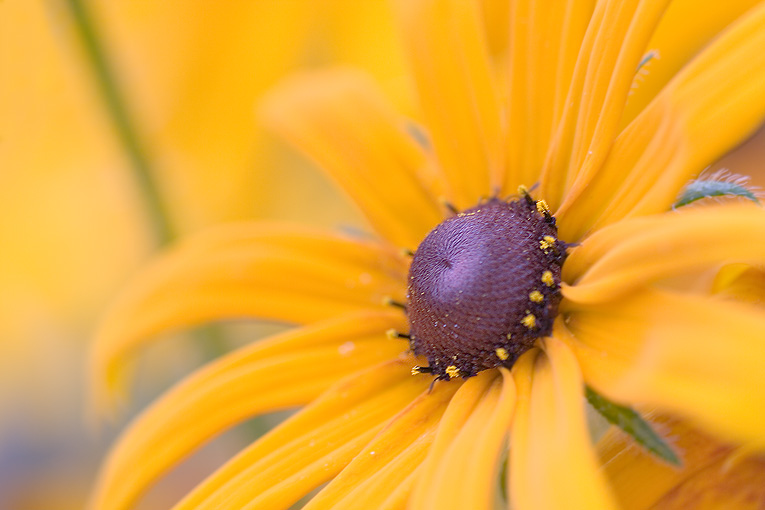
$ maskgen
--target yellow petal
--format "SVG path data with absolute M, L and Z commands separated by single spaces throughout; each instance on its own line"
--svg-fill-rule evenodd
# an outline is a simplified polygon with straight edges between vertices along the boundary
M 502 368 L 500 378 L 495 371 L 484 372 L 466 382 L 452 400 L 439 427 L 435 443 L 431 449 L 409 503 L 410 508 L 424 509 L 493 509 L 499 459 L 502 453 L 515 405 L 515 389 L 512 375 Z
M 642 510 L 652 507 L 663 496 L 682 484 L 701 470 L 726 458 L 733 450 L 732 446 L 720 442 L 712 436 L 705 434 L 690 426 L 687 422 L 666 416 L 658 415 L 649 418 L 651 425 L 667 440 L 671 443 L 673 449 L 679 453 L 682 459 L 682 468 L 664 463 L 637 443 L 632 437 L 617 427 L 612 427 L 598 443 L 598 453 L 611 486 L 623 510 Z
M 365 367 L 396 357 L 407 346 L 386 337 L 385 328 L 391 325 L 391 318 L 380 315 L 362 314 L 288 332 L 240 349 L 210 364 L 180 383 L 143 412 L 120 437 L 107 459 L 94 499 L 96 508 L 125 508 L 167 471 L 206 441 L 242 421 L 258 414 L 305 404 L 340 379 Z
M 399 246 L 414 249 L 431 228 L 442 220 L 438 199 L 438 179 L 430 168 L 423 150 L 406 130 L 405 120 L 393 110 L 372 79 L 361 73 L 348 70 L 333 70 L 297 76 L 284 83 L 265 98 L 261 112 L 266 123 L 316 161 L 352 198 L 378 233 Z
M 377 509 L 395 507 L 403 508 L 414 481 L 413 477 L 418 471 L 435 435 L 435 425 L 423 430 L 417 429 L 395 437 L 386 437 L 387 441 L 395 443 L 407 442 L 408 446 L 394 457 L 379 461 L 373 466 L 363 466 L 365 459 L 373 459 L 378 453 L 379 444 L 373 447 L 368 446 L 356 456 L 349 466 L 344 470 L 304 507 L 306 510 L 327 509 L 333 508 L 346 510 L 355 509 L 363 510 L 371 508 Z M 411 432 L 418 434 L 415 440 L 409 445 Z M 350 484 L 348 479 L 354 479 L 356 483 Z
M 331 509 L 360 509 L 378 508 L 385 504 L 391 505 L 402 499 L 403 494 L 398 494 L 390 501 L 391 494 L 399 489 L 400 484 L 406 482 L 420 465 L 428 453 L 450 399 L 461 388 L 459 384 L 436 384 L 432 393 L 423 394 L 405 410 L 392 420 L 355 458 L 341 473 L 306 506 L 306 510 Z
M 407 448 L 390 439 L 408 430 L 413 437 L 437 423 L 441 412 L 454 390 L 454 385 L 443 385 L 431 394 L 424 393 L 430 382 L 427 378 L 412 377 L 409 373 L 413 359 L 373 369 L 343 381 L 305 409 L 263 437 L 196 488 L 175 510 L 203 510 L 219 508 L 224 504 L 232 508 L 286 508 L 313 488 L 339 474 L 370 442 L 387 421 L 391 422 L 379 433 L 386 438 L 380 445 L 380 454 L 384 460 L 388 448 L 393 455 Z M 385 434 L 392 427 L 391 436 Z M 359 479 L 357 473 L 351 477 Z
M 761 266 L 757 267 L 753 267 L 746 264 L 731 264 L 724 267 L 720 270 L 713 283 L 713 291 L 721 295 L 730 297 L 761 306 L 765 304 L 765 269 Z
M 505 0 L 480 0 L 480 5 L 482 14 L 481 18 L 483 23 L 490 52 L 493 57 L 502 56 L 506 50 L 508 42 L 508 27 L 510 3 Z
M 225 226 L 192 238 L 164 256 L 139 277 L 112 308 L 101 325 L 91 356 L 91 373 L 96 386 L 106 385 L 106 393 L 119 390 L 125 360 L 135 349 L 155 336 L 168 331 L 196 325 L 205 321 L 249 317 L 306 323 L 361 309 L 382 309 L 382 299 L 386 294 L 403 300 L 406 263 L 394 252 L 375 243 L 356 240 L 316 230 L 277 224 L 255 223 Z
M 564 193 L 572 187 L 585 186 L 603 163 L 617 134 L 621 117 L 635 71 L 645 51 L 648 42 L 669 1 L 612 0 L 598 3 L 582 43 L 561 122 L 546 162 L 542 178 L 542 194 L 556 210 Z
M 450 198 L 460 209 L 475 205 L 480 197 L 490 195 L 499 189 L 504 169 L 502 119 L 497 90 L 489 59 L 487 44 L 480 21 L 479 7 L 476 3 L 459 0 L 427 0 L 414 2 L 403 0 L 398 2 L 406 50 L 411 59 L 411 70 L 417 86 L 420 107 L 439 162 L 449 184 Z
M 765 505 L 765 457 L 744 455 L 738 459 L 735 454 L 729 458 L 722 460 L 701 470 L 666 495 L 651 508 L 658 510 L 685 510 L 689 508 L 696 510 L 761 510 Z
M 680 212 L 662 214 L 630 221 L 623 221 L 598 231 L 573 252 L 564 269 L 564 278 L 573 284 L 563 288 L 564 297 L 577 303 L 602 303 L 619 297 L 661 279 L 694 272 L 728 262 L 765 263 L 765 244 L 759 240 L 765 239 L 765 211 L 753 205 L 744 204 L 721 207 L 717 206 L 695 208 Z
M 713 0 L 672 0 L 648 44 L 648 50 L 652 55 L 651 59 L 643 65 L 635 77 L 622 120 L 623 127 L 634 119 L 682 67 L 707 45 L 727 26 L 761 0 L 735 0 L 724 2 Z
M 668 210 L 686 181 L 740 143 L 762 123 L 765 113 L 765 55 L 761 50 L 765 45 L 765 4 L 760 4 L 732 25 L 678 74 L 643 112 L 620 134 L 596 178 L 575 186 L 558 213 L 562 238 L 572 241 L 579 239 L 592 228 L 614 222 L 624 217 L 648 214 Z
M 409 496 L 414 485 L 419 476 L 422 469 L 422 464 L 413 470 L 406 479 L 397 487 L 391 491 L 385 501 L 380 504 L 379 509 L 382 510 L 406 510 Z
M 624 510 L 662 509 L 747 510 L 761 509 L 765 498 L 765 459 L 755 454 L 747 447 L 736 447 L 721 442 L 715 438 L 700 432 L 681 420 L 658 415 L 651 420 L 654 426 L 666 437 L 670 437 L 675 449 L 682 453 L 684 462 L 682 469 L 664 464 L 634 442 L 632 438 L 615 427 L 607 433 L 598 445 L 605 471 Z
M 511 437 L 509 481 L 511 503 L 516 510 L 556 510 L 562 508 L 611 509 L 616 507 L 609 489 L 597 465 L 594 451 L 591 447 L 584 406 L 582 377 L 576 359 L 569 348 L 560 340 L 552 337 L 545 340 L 545 353 L 535 357 L 527 353 L 517 362 L 514 371 L 518 392 L 518 404 L 512 426 Z
M 510 3 L 509 55 L 506 59 L 509 65 L 508 128 L 506 147 L 508 158 L 505 193 L 515 193 L 519 184 L 530 186 L 538 181 L 551 138 L 562 116 L 577 57 L 595 5 L 594 1 L 568 0 L 564 2 L 557 2 L 552 9 L 550 5 L 527 0 L 503 3 Z
M 586 382 L 599 392 L 617 402 L 653 407 L 682 416 L 712 432 L 735 441 L 752 443 L 761 448 L 765 447 L 765 395 L 761 390 L 765 385 L 765 344 L 762 340 L 762 333 L 765 329 L 765 316 L 760 308 L 710 297 L 654 291 L 645 291 L 629 299 L 578 309 L 570 313 L 566 322 L 576 338 L 568 337 L 567 341 L 573 346 L 580 361 Z
M 360 63 L 381 78 L 399 77 L 403 71 L 403 60 L 386 2 L 352 2 L 333 0 L 322 2 L 320 10 L 311 2 L 254 1 L 245 5 L 219 4 L 212 10 L 207 0 L 170 0 L 166 2 L 105 2 L 93 7 L 100 33 L 104 34 L 134 117 L 152 152 L 154 169 L 161 177 L 164 195 L 170 199 L 180 227 L 186 232 L 215 222 L 252 217 L 254 212 L 268 213 L 287 202 L 291 210 L 300 209 L 307 214 L 313 205 L 294 197 L 310 197 L 309 188 L 318 183 L 308 171 L 278 168 L 283 161 L 251 113 L 253 104 L 274 82 L 300 65 L 324 65 L 329 62 Z M 95 138 L 82 138 L 91 142 L 85 150 L 94 152 Z M 318 210 L 315 214 L 326 222 L 330 214 Z M 71 125 L 71 115 L 62 130 Z

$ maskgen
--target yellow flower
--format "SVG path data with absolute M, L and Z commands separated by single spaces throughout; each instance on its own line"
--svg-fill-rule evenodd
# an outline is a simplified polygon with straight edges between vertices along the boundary
M 199 235 L 164 256 L 129 288 L 104 322 L 91 358 L 97 404 L 109 405 L 122 382 L 121 368 L 128 353 L 163 332 L 212 320 L 249 317 L 300 324 L 297 328 L 237 350 L 190 375 L 151 406 L 123 434 L 106 463 L 94 495 L 94 509 L 127 509 L 155 480 L 208 439 L 246 418 L 279 409 L 306 406 L 238 455 L 191 492 L 176 508 L 285 508 L 328 481 L 305 508 L 492 508 L 498 489 L 497 476 L 509 434 L 508 491 L 511 507 L 519 509 L 616 508 L 616 500 L 591 447 L 582 396 L 586 385 L 618 403 L 651 407 L 682 417 L 717 436 L 758 450 L 765 446 L 763 310 L 694 290 L 686 282 L 725 263 L 765 263 L 765 213 L 753 204 L 725 203 L 671 210 L 683 185 L 758 128 L 765 114 L 765 3 L 715 8 L 713 15 L 684 16 L 698 4 L 651 1 L 566 2 L 552 10 L 527 1 L 510 4 L 507 45 L 492 22 L 484 28 L 476 5 L 460 0 L 403 1 L 399 11 L 419 107 L 413 122 L 398 113 L 365 75 L 344 69 L 298 76 L 272 93 L 263 110 L 264 120 L 312 157 L 350 194 L 377 236 L 369 238 L 280 224 L 236 224 Z M 416 358 L 399 339 L 409 330 Z M 515 195 L 519 185 L 540 185 Z M 439 333 L 447 326 L 465 333 Z M 417 250 L 412 261 L 401 249 Z M 504 11 L 492 3 L 485 12 Z

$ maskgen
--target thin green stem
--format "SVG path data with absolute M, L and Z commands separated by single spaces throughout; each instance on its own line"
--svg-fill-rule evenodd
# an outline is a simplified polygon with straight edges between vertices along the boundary
M 153 228 L 157 242 L 161 247 L 174 240 L 177 234 L 173 228 L 168 209 L 161 196 L 150 161 L 130 115 L 126 100 L 119 88 L 117 79 L 109 63 L 108 55 L 86 4 L 87 0 L 65 0 L 71 14 L 75 30 L 81 41 L 85 55 L 113 125 L 125 152 L 130 160 L 131 166 Z M 211 360 L 228 351 L 224 331 L 214 324 L 194 331 L 206 358 Z
M 128 111 L 125 101 L 104 51 L 104 46 L 84 0 L 65 0 L 73 19 L 75 29 L 81 40 L 84 51 L 91 67 L 95 80 L 125 151 L 129 157 L 134 176 L 140 189 L 147 210 L 150 216 L 157 240 L 160 245 L 166 244 L 174 238 L 174 234 L 168 211 L 162 200 L 150 163 Z

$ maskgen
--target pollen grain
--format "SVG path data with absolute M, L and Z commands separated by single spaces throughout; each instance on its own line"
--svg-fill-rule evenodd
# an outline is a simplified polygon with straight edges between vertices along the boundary
M 458 377 L 460 373 L 459 369 L 454 365 L 449 365 L 445 370 L 446 373 L 450 379 Z

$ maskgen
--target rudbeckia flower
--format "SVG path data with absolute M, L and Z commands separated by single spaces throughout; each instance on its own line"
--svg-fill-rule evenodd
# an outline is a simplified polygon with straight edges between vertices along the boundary
M 464 0 L 402 1 L 398 11 L 419 109 L 408 117 L 397 111 L 366 75 L 345 69 L 308 73 L 284 83 L 267 98 L 261 112 L 265 122 L 312 158 L 351 196 L 374 233 L 368 236 L 273 223 L 243 223 L 215 229 L 188 240 L 158 260 L 125 293 L 103 323 L 91 358 L 96 403 L 110 405 L 123 382 L 127 354 L 161 333 L 210 321 L 245 317 L 293 323 L 296 327 L 228 354 L 192 374 L 151 405 L 122 435 L 106 462 L 93 497 L 94 509 L 127 509 L 155 481 L 209 438 L 254 415 L 296 407 L 300 410 L 252 444 L 189 493 L 175 509 L 286 508 L 312 493 L 304 508 L 493 508 L 504 490 L 514 509 L 615 508 L 618 500 L 599 467 L 587 427 L 584 395 L 638 409 L 653 408 L 683 419 L 723 440 L 757 450 L 765 446 L 764 312 L 754 305 L 711 294 L 701 278 L 725 265 L 765 263 L 765 214 L 751 193 L 719 203 L 702 197 L 722 194 L 737 183 L 697 180 L 704 169 L 755 131 L 765 116 L 765 4 L 716 7 L 713 15 L 684 16 L 698 5 L 657 1 L 563 2 L 554 8 L 523 1 L 510 3 L 506 29 Z M 687 207 L 689 188 L 703 200 Z

